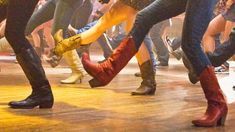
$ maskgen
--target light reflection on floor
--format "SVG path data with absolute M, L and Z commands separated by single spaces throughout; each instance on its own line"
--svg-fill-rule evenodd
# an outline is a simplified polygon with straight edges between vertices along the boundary
M 5 128 L 2 130 L 10 131 L 18 129 L 28 131 L 64 131 L 68 130 L 79 131 L 110 131 L 114 130 L 119 131 L 154 131 L 158 130 L 167 131 L 223 131 L 224 129 L 230 131 L 234 130 L 235 117 L 233 114 L 235 110 L 234 104 L 230 104 L 230 111 L 228 120 L 226 126 L 221 128 L 203 129 L 193 127 L 190 122 L 195 117 L 204 113 L 206 105 L 206 101 L 199 84 L 193 85 L 187 81 L 187 75 L 181 62 L 171 58 L 169 67 L 157 70 L 156 78 L 157 84 L 156 96 L 136 97 L 130 96 L 130 92 L 139 86 L 141 79 L 132 75 L 139 70 L 135 59 L 132 59 L 130 64 L 106 87 L 91 89 L 87 82 L 91 77 L 86 76 L 82 84 L 70 85 L 65 85 L 59 84 L 59 81 L 69 75 L 71 71 L 64 63 L 56 68 L 50 68 L 49 65 L 43 62 L 46 72 L 53 88 L 56 102 L 53 110 L 41 110 L 37 109 L 27 110 L 17 110 L 7 108 L 7 101 L 22 99 L 30 93 L 30 89 L 23 74 L 18 65 L 14 63 L 14 57 L 0 57 L 0 66 L 2 70 L 0 73 L 0 116 L 0 128 Z M 231 62 L 230 74 L 223 74 L 218 76 L 222 89 L 227 97 L 229 104 L 235 101 L 235 93 L 231 86 L 234 84 L 233 79 L 235 75 L 234 69 L 235 63 Z M 101 56 L 93 56 L 90 58 L 96 58 L 92 61 L 102 60 Z

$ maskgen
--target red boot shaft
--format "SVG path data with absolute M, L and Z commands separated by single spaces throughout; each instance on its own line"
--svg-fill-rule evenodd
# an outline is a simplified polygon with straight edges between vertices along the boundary
M 133 39 L 131 37 L 127 37 L 127 38 L 123 40 L 119 46 L 115 49 L 113 53 L 108 59 L 101 63 L 100 64 L 94 63 L 91 62 L 88 54 L 83 54 L 82 61 L 84 68 L 87 72 L 89 74 L 93 77 L 95 77 L 93 79 L 89 81 L 91 87 L 97 87 L 106 85 L 123 69 L 127 64 L 132 57 L 136 54 L 137 50 L 134 43 Z
M 203 72 L 200 75 L 200 82 L 206 98 L 208 102 L 208 106 L 206 112 L 204 116 L 196 120 L 193 120 L 192 123 L 197 126 L 204 127 L 219 126 L 224 124 L 227 114 L 228 109 L 227 106 L 225 99 L 218 83 L 218 81 L 214 73 L 213 67 L 212 66 L 208 66 L 210 67 L 205 68 Z

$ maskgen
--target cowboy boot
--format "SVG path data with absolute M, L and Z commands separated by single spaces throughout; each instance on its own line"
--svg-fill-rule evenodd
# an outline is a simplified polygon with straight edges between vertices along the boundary
M 73 51 L 69 51 L 64 54 L 64 57 L 67 62 L 67 63 L 70 67 L 72 71 L 71 75 L 66 79 L 59 81 L 63 84 L 74 84 L 78 81 L 80 81 L 80 83 L 81 83 L 83 76 L 84 78 L 85 72 L 82 65 L 77 53 L 76 50 L 71 50 Z
M 54 37 L 56 44 L 55 48 L 54 49 L 53 53 L 58 56 L 62 56 L 65 52 L 75 49 L 79 48 L 80 46 L 80 40 L 81 42 L 80 34 L 75 35 L 71 37 L 64 39 L 63 36 L 63 30 L 59 29 L 61 30 L 59 30 L 55 33 Z
M 131 93 L 133 95 L 154 95 L 155 93 L 156 88 L 155 73 L 152 65 L 151 60 L 149 60 L 145 62 L 141 65 L 140 66 L 141 76 L 143 80 L 141 83 L 141 85 L 136 90 Z
M 119 46 L 114 50 L 113 54 L 109 57 L 104 62 L 97 64 L 95 64 L 91 62 L 88 54 L 86 53 L 83 54 L 82 61 L 84 68 L 87 72 L 89 74 L 93 77 L 93 79 L 89 81 L 90 86 L 93 87 L 97 87 L 107 85 L 127 64 L 132 57 L 136 54 L 138 50 L 136 48 L 133 38 L 130 36 L 129 36 L 121 42 Z
M 228 109 L 227 106 L 225 99 L 219 85 L 212 66 L 209 66 L 205 68 L 200 75 L 200 80 L 201 86 L 204 92 L 205 96 L 207 100 L 207 105 L 208 103 L 207 109 L 205 115 L 200 118 L 196 120 L 193 120 L 192 122 L 195 126 L 204 127 L 220 126 L 224 124 L 227 114 Z
M 16 56 L 18 62 L 22 68 L 24 72 L 32 87 L 32 93 L 25 99 L 21 101 L 15 101 L 9 102 L 9 106 L 12 108 L 23 109 L 29 109 L 39 106 L 39 108 L 51 108 L 53 105 L 54 100 L 50 85 L 45 75 L 45 73 L 41 64 L 41 61 L 36 53 L 33 49 L 26 49 L 22 48 L 20 53 L 17 53 Z
M 63 30 L 61 29 L 57 31 L 54 36 L 55 44 L 56 45 L 54 49 L 51 51 L 49 56 L 45 59 L 47 63 L 49 63 L 53 68 L 57 66 L 58 66 L 59 63 L 62 58 L 63 54 L 66 52 L 80 47 L 80 43 L 79 45 L 80 39 L 80 35 L 78 34 L 73 36 L 66 39 L 63 38 Z M 69 32 L 67 32 L 68 36 L 71 36 L 71 32 L 67 31 Z

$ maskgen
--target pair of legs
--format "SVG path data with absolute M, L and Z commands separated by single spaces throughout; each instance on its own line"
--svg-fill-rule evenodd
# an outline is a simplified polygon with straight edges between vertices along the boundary
M 197 126 L 208 127 L 219 125 L 223 125 L 227 114 L 227 106 L 221 90 L 216 77 L 212 68 L 209 60 L 204 53 L 201 47 L 201 42 L 203 35 L 205 32 L 212 16 L 214 6 L 217 2 L 213 0 L 180 0 L 157 0 L 149 6 L 138 13 L 134 26 L 131 31 L 128 37 L 124 40 L 123 40 L 119 46 L 110 58 L 106 61 L 100 64 L 95 64 L 91 62 L 87 56 L 84 56 L 82 61 L 84 66 L 88 73 L 92 75 L 96 80 L 102 84 L 108 84 L 106 82 L 110 82 L 115 76 L 128 62 L 131 58 L 138 50 L 145 36 L 149 31 L 153 25 L 162 21 L 178 15 L 186 11 L 186 14 L 184 22 L 182 37 L 182 48 L 184 52 L 189 60 L 200 79 L 200 82 L 206 98 L 208 102 L 208 106 L 205 115 L 197 120 L 193 120 L 192 123 Z
M 168 66 L 169 56 L 169 50 L 168 52 L 167 48 L 164 43 L 162 37 L 166 28 L 166 27 L 170 26 L 169 20 L 165 20 L 165 21 L 159 23 L 153 26 L 153 27 L 150 32 L 152 40 L 153 40 L 154 46 L 156 52 L 155 53 L 157 54 L 158 62 L 159 60 L 158 66 Z
M 70 23 L 74 14 L 76 10 L 82 6 L 83 0 L 49 0 L 48 2 L 43 5 L 40 9 L 35 12 L 34 12 L 27 25 L 25 33 L 27 35 L 31 34 L 37 27 L 53 19 L 52 28 L 51 34 L 54 35 L 57 30 L 62 29 L 66 32 L 67 32 L 68 26 Z M 70 77 L 64 80 L 61 80 L 61 83 L 74 83 L 82 79 L 84 74 L 83 69 L 81 66 L 80 60 L 78 57 L 77 53 L 74 51 L 70 51 L 65 53 L 64 57 L 66 61 L 69 65 L 72 71 L 72 73 Z M 54 67 L 58 65 L 57 61 L 49 60 L 50 64 Z M 68 37 L 68 33 L 67 35 L 66 33 L 64 37 Z
M 126 22 L 126 31 L 128 32 L 132 28 L 134 19 L 137 12 L 135 9 L 125 4 L 121 1 L 116 1 L 118 2 L 114 3 L 110 10 L 106 13 L 98 20 L 97 24 L 88 30 L 78 35 L 76 35 L 70 38 L 62 40 L 63 39 L 58 36 L 58 40 L 59 44 L 57 45 L 55 49 L 55 53 L 58 55 L 62 55 L 64 52 L 80 47 L 80 45 L 86 45 L 91 43 L 97 40 L 106 30 L 110 28 L 114 25 L 120 24 L 122 22 Z M 150 74 L 145 74 L 142 76 L 143 80 L 142 85 L 134 92 L 131 94 L 154 94 L 156 88 L 154 73 L 152 63 L 150 59 L 149 53 L 145 45 L 143 43 L 136 54 L 136 57 L 138 61 L 141 71 L 147 73 L 146 70 L 151 70 Z M 96 80 L 92 80 L 91 79 L 90 84 L 93 87 L 97 87 L 102 85 L 97 83 L 96 84 Z M 139 88 L 141 89 L 139 93 Z M 148 86 L 147 88 L 144 86 Z M 145 87 L 144 89 L 142 88 Z
M 38 56 L 27 39 L 25 37 L 24 33 L 26 25 L 33 12 L 38 0 L 20 0 L 22 1 L 14 0 L 6 0 L 8 4 L 0 4 L 0 21 L 7 19 L 6 23 L 5 36 L 8 41 L 12 47 L 16 55 L 16 58 L 24 72 L 31 85 L 32 89 L 32 94 L 24 100 L 20 101 L 13 101 L 9 103 L 9 106 L 13 108 L 33 108 L 37 106 L 41 108 L 51 108 L 53 105 L 53 97 L 50 85 L 47 79 L 43 68 L 40 60 Z
M 217 34 L 219 34 L 223 33 L 222 35 L 222 39 L 221 41 L 222 43 L 228 40 L 229 39 L 229 35 L 231 31 L 231 30 L 234 26 L 233 22 L 227 21 L 221 14 L 219 15 L 212 20 L 209 25 L 208 28 L 203 37 L 203 45 L 205 52 L 214 52 L 215 48 L 215 38 Z

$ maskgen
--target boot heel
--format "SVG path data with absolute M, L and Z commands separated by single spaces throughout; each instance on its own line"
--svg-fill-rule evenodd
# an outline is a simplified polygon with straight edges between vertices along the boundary
M 43 103 L 39 105 L 39 108 L 43 109 L 46 108 L 52 108 L 53 104 L 53 102 L 48 102 L 50 103 L 47 102 L 45 103 Z
M 103 86 L 100 81 L 95 78 L 94 78 L 90 80 L 89 83 L 92 88 L 97 87 Z
M 156 88 L 155 88 L 151 90 L 149 94 L 150 95 L 155 95 Z
M 224 126 L 226 118 L 226 116 L 227 115 L 223 116 L 217 121 L 217 126 Z

